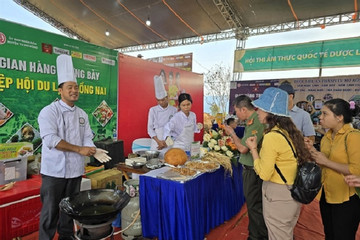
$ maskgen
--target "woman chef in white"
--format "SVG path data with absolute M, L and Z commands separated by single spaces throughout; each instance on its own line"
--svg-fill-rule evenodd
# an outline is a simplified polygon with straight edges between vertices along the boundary
M 149 111 L 148 118 L 148 123 L 147 128 L 149 136 L 152 138 L 151 145 L 151 150 L 156 150 L 160 151 L 160 158 L 167 150 L 167 146 L 164 141 L 163 134 L 165 124 L 169 122 L 169 121 L 177 111 L 176 107 L 168 105 L 168 98 L 167 93 L 164 86 L 163 80 L 159 76 L 155 75 L 154 78 L 155 95 L 158 103 L 158 105 L 151 107 Z
M 194 133 L 199 133 L 202 128 L 202 124 L 200 123 L 196 124 L 196 114 L 190 111 L 192 104 L 192 99 L 190 95 L 186 93 L 181 93 L 178 98 L 179 105 L 180 111 L 176 113 L 170 121 L 165 125 L 164 130 L 164 138 L 170 136 L 174 139 L 174 143 L 173 148 L 180 148 L 186 151 L 190 151 L 191 144 L 194 140 Z

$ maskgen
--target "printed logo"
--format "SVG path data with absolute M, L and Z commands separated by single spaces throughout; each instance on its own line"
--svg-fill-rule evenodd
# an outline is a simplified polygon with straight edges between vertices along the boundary
M 5 33 L 4 35 L 1 31 L 0 33 L 0 45 L 7 43 L 6 42 L 6 38 Z
M 83 59 L 86 60 L 94 62 L 96 62 L 96 56 L 87 54 L 83 54 Z
M 69 50 L 56 47 L 53 47 L 53 52 L 56 54 L 65 54 L 70 55 L 70 51 Z
M 80 52 L 75 51 L 71 51 L 71 56 L 75 58 L 80 58 L 81 60 L 82 56 L 82 53 Z
M 115 61 L 107 58 L 102 57 L 101 60 L 101 61 L 103 64 L 107 64 L 110 65 L 115 66 Z
M 79 122 L 81 125 L 85 124 L 85 119 L 82 117 L 79 118 Z
M 42 43 L 42 52 L 52 54 L 53 50 L 53 46 L 50 44 Z

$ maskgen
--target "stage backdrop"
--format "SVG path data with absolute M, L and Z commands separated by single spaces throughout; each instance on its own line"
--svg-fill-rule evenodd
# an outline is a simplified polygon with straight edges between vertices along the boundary
M 347 101 L 353 100 L 360 107 L 360 75 L 355 76 L 341 76 L 333 77 L 311 78 L 287 79 L 264 80 L 242 81 L 232 82 L 230 93 L 230 112 L 233 113 L 233 108 L 232 103 L 237 96 L 244 94 L 253 99 L 257 99 L 267 87 L 277 87 L 281 82 L 288 81 L 295 88 L 295 97 L 294 99 L 297 106 L 302 108 L 310 113 L 314 124 L 318 123 L 319 120 L 320 110 L 324 102 L 333 98 L 341 98 Z M 353 123 L 355 127 L 360 128 L 360 117 L 356 116 Z
M 13 23 L 0 20 L 0 143 L 15 141 L 26 141 L 33 142 L 35 148 L 39 147 L 41 143 L 39 136 L 37 118 L 39 113 L 42 108 L 59 98 L 57 87 L 56 59 L 59 54 L 67 54 L 72 56 L 80 91 L 80 98 L 76 104 L 88 113 L 91 127 L 96 135 L 95 139 L 111 136 L 112 130 L 116 127 L 117 81 L 117 52 L 112 50 L 36 29 Z M 30 131 L 34 132 L 32 136 L 24 133 Z
M 119 87 L 118 92 L 119 97 L 118 102 L 118 138 L 124 140 L 125 155 L 131 152 L 131 146 L 134 139 L 141 138 L 149 138 L 147 131 L 147 126 L 148 112 L 150 107 L 157 105 L 154 87 L 154 75 L 162 76 L 170 100 L 170 104 L 177 107 L 178 105 L 177 97 L 181 92 L 185 92 L 191 95 L 193 100 L 192 111 L 196 113 L 198 122 L 203 122 L 203 75 L 198 74 L 182 70 L 178 68 L 170 67 L 160 64 L 121 54 L 119 54 L 119 78 L 118 83 Z M 199 134 L 195 134 L 195 140 L 202 140 L 202 132 Z

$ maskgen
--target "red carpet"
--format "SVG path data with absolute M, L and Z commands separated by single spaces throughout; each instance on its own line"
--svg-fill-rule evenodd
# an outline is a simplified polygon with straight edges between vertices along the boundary
M 318 200 L 314 200 L 313 202 L 307 205 L 303 205 L 298 222 L 294 230 L 294 240 L 325 240 L 323 229 Z M 247 227 L 248 225 L 248 218 L 247 214 L 246 203 L 239 213 L 231 219 L 223 224 L 212 230 L 206 237 L 207 240 L 243 240 L 247 239 L 248 235 Z M 356 236 L 356 240 L 360 240 L 360 226 Z
M 206 236 L 205 240 L 221 240 L 246 240 L 248 236 L 248 231 L 247 229 L 249 220 L 248 218 L 246 205 L 245 203 L 241 210 L 238 214 L 228 221 L 210 231 L 210 233 Z
M 303 205 L 299 219 L 294 231 L 294 240 L 323 240 L 324 238 L 323 228 L 320 213 L 318 200 L 314 200 L 311 204 Z M 238 214 L 228 221 L 217 227 L 211 230 L 209 234 L 205 236 L 205 240 L 246 240 L 248 236 L 248 232 L 247 228 L 248 224 L 248 218 L 246 205 L 245 203 L 241 210 Z M 23 240 L 37 240 L 38 236 L 37 232 L 21 238 Z M 114 240 L 122 240 L 121 235 L 122 234 L 114 235 Z M 360 240 L 360 227 L 357 233 L 356 240 Z M 115 232 L 120 230 L 119 229 L 115 229 Z M 54 238 L 57 240 L 57 237 Z

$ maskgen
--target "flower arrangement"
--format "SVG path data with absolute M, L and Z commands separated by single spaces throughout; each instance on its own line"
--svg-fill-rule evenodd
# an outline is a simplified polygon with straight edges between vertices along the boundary
M 239 155 L 239 153 L 236 147 L 231 138 L 231 137 L 226 135 L 222 125 L 219 125 L 219 127 L 217 130 L 211 129 L 206 133 L 204 134 L 203 139 L 203 145 L 201 145 L 205 148 L 208 148 L 209 151 L 213 151 L 218 152 L 228 157 L 233 160 Z

